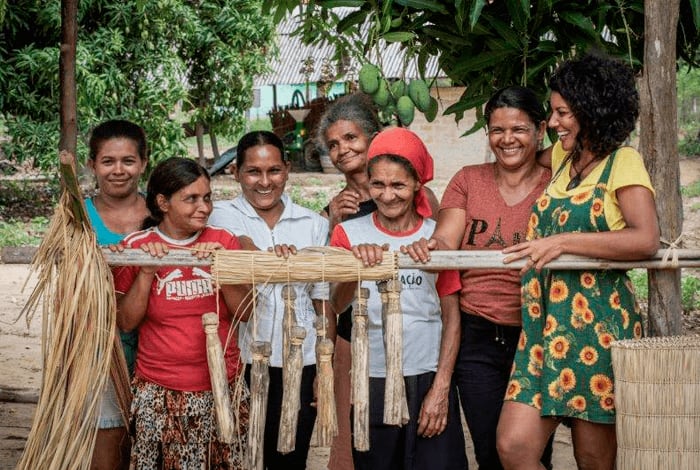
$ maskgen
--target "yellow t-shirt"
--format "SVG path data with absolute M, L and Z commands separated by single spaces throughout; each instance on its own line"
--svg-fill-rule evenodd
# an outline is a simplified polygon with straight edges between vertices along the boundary
M 626 223 L 620 209 L 616 194 L 617 189 L 628 186 L 639 185 L 648 189 L 656 196 L 641 155 L 633 147 L 622 147 L 618 149 L 613 163 L 604 198 L 604 211 L 607 224 L 611 230 L 618 230 L 626 227 Z M 599 180 L 608 161 L 609 156 L 596 165 L 592 172 L 583 179 L 579 186 L 567 192 L 566 187 L 570 181 L 570 172 L 571 162 L 567 158 L 567 152 L 562 148 L 561 143 L 557 141 L 552 150 L 552 171 L 553 179 L 550 184 L 547 191 L 554 198 L 567 198 L 584 192 L 593 190 L 595 185 Z M 559 169 L 562 164 L 566 164 L 560 173 Z

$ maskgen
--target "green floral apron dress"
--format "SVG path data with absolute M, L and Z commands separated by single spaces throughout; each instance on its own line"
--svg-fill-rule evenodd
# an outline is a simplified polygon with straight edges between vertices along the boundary
M 522 278 L 522 330 L 505 399 L 524 403 L 539 409 L 542 416 L 572 417 L 598 423 L 615 423 L 614 382 L 610 349 L 611 342 L 618 339 L 641 338 L 642 330 L 638 307 L 631 282 L 623 270 L 543 270 L 538 274 L 533 268 Z M 576 188 L 565 198 L 553 198 L 546 190 L 536 203 L 529 220 L 528 239 L 541 238 L 564 232 L 598 232 L 609 231 L 605 216 L 603 202 L 615 152 L 607 158 L 602 175 L 594 188 Z M 557 178 L 566 165 L 562 164 L 553 181 Z

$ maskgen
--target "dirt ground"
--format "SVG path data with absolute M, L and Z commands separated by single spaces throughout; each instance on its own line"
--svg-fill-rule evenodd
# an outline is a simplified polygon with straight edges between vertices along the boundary
M 30 402 L 38 393 L 41 380 L 41 322 L 40 313 L 28 325 L 25 318 L 19 318 L 20 311 L 25 304 L 34 280 L 29 279 L 26 289 L 22 290 L 29 273 L 28 265 L 0 264 L 0 470 L 13 468 L 22 451 L 31 423 L 34 405 L 30 403 L 18 403 L 8 400 L 7 391 L 13 396 L 19 396 Z M 325 191 L 328 195 L 336 191 L 341 180 L 340 175 L 310 174 L 293 174 L 290 182 L 301 181 L 305 192 Z M 555 468 L 560 470 L 575 468 L 568 429 L 563 427 L 557 433 L 555 443 Z M 691 207 L 700 202 L 700 197 L 684 201 L 684 232 L 700 233 L 700 211 L 692 212 Z M 700 179 L 700 159 L 681 161 L 681 184 L 686 185 Z M 325 470 L 328 456 L 328 448 L 313 446 L 307 467 L 312 470 Z M 440 196 L 450 177 L 458 168 L 443 168 L 430 187 Z M 231 197 L 233 184 L 229 177 L 222 176 L 215 179 L 215 190 L 223 197 Z M 470 441 L 467 437 L 470 468 L 476 468 Z M 312 178 L 313 184 L 306 183 Z

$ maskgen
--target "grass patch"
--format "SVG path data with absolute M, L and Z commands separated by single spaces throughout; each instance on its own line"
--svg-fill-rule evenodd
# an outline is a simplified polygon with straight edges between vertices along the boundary
M 700 180 L 699 180 L 681 188 L 681 194 L 686 197 L 695 197 L 700 196 Z
M 326 191 L 320 190 L 309 193 L 304 193 L 301 185 L 295 184 L 289 187 L 289 195 L 294 203 L 307 208 L 317 213 L 321 212 L 328 202 L 328 195 Z
M 681 278 L 681 306 L 684 313 L 700 309 L 700 278 L 683 270 Z M 648 298 L 648 278 L 647 271 L 643 269 L 633 269 L 628 272 L 638 298 L 644 300 Z
M 31 246 L 38 246 L 40 243 L 48 227 L 49 219 L 45 217 L 35 217 L 28 222 L 24 222 L 20 220 L 11 219 L 7 221 L 0 221 L 0 246 L 8 247 Z

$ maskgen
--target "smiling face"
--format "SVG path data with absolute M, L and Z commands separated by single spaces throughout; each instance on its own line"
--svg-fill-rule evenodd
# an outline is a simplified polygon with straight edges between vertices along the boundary
M 516 169 L 525 164 L 534 162 L 539 143 L 544 138 L 545 123 L 541 121 L 538 125 L 532 122 L 527 113 L 517 108 L 503 107 L 494 110 L 489 118 L 488 131 L 489 144 L 498 162 L 503 168 Z
M 137 143 L 130 139 L 121 137 L 105 140 L 102 144 L 94 159 L 89 159 L 88 164 L 95 176 L 102 195 L 115 198 L 123 198 L 137 193 L 139 180 L 146 168 L 147 161 L 139 156 Z
M 163 214 L 163 219 L 159 225 L 159 229 L 169 237 L 180 240 L 189 238 L 205 227 L 212 209 L 210 182 L 206 177 L 200 176 L 197 180 L 174 193 L 168 198 L 161 194 L 157 195 L 156 199 L 159 207 Z
M 372 136 L 367 136 L 359 125 L 353 121 L 343 120 L 339 120 L 328 127 L 325 134 L 326 142 L 329 152 L 329 156 L 333 164 L 344 174 L 356 172 L 364 172 L 366 168 L 367 158 L 367 152 L 370 142 Z
M 278 148 L 270 144 L 253 146 L 247 149 L 241 167 L 234 166 L 233 172 L 235 177 L 240 183 L 243 195 L 261 217 L 271 226 L 275 224 L 284 209 L 281 199 L 289 175 L 290 163 L 284 161 Z
M 401 164 L 377 157 L 381 159 L 372 164 L 370 174 L 369 188 L 370 194 L 377 206 L 378 216 L 383 225 L 387 228 L 398 227 L 404 228 L 417 218 L 414 203 L 415 194 L 422 187 L 412 174 Z
M 548 122 L 548 126 L 556 131 L 559 137 L 562 147 L 565 151 L 569 152 L 575 149 L 577 136 L 580 130 L 580 126 L 569 105 L 558 92 L 552 92 L 550 99 L 550 103 L 552 112 Z

